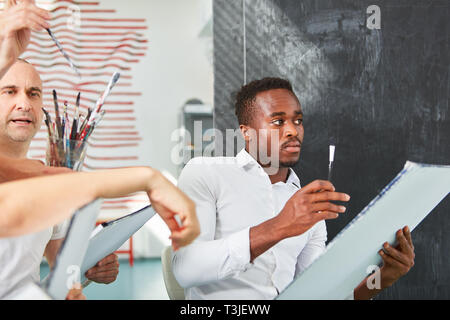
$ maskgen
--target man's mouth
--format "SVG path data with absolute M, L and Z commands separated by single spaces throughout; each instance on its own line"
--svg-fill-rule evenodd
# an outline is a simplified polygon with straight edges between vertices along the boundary
M 291 141 L 293 142 L 288 142 L 283 144 L 282 147 L 282 149 L 289 153 L 299 153 L 301 148 L 301 143 L 298 141 Z
M 11 121 L 16 124 L 19 125 L 28 125 L 34 122 L 29 118 L 15 118 L 17 119 L 12 119 Z

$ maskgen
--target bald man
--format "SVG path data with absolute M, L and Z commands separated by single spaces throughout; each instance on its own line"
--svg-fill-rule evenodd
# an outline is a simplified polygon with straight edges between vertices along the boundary
M 0 156 L 12 159 L 25 159 L 32 139 L 40 128 L 43 119 L 42 106 L 42 82 L 38 73 L 31 64 L 16 58 L 23 53 L 29 42 L 31 30 L 39 31 L 50 26 L 47 20 L 51 17 L 48 12 L 35 6 L 34 1 L 23 1 L 19 2 L 8 0 L 0 18 Z M 15 238 L 0 239 L 0 297 L 11 290 L 30 280 L 39 281 L 39 265 L 44 254 L 52 268 L 57 253 L 65 234 L 64 223 L 38 233 Z M 116 279 L 119 266 L 117 256 L 111 255 L 99 262 L 100 266 L 96 266 L 91 270 L 88 278 L 97 282 L 110 283 Z M 5 180 L 14 180 L 14 176 Z

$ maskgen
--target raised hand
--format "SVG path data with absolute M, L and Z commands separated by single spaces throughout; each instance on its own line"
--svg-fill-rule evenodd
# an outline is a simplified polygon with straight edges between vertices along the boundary
M 321 220 L 338 218 L 339 214 L 345 212 L 346 208 L 332 203 L 331 201 L 349 201 L 350 196 L 344 193 L 335 192 L 335 188 L 329 181 L 319 180 L 315 180 L 298 191 L 289 199 L 282 210 L 277 217 L 278 225 L 283 228 L 285 236 L 290 237 L 299 235 L 307 231 L 314 225 Z
M 24 51 L 30 42 L 31 30 L 38 31 L 50 27 L 48 21 L 51 17 L 48 11 L 37 7 L 33 0 L 23 0 L 19 2 L 16 0 L 7 0 L 3 11 L 0 15 L 0 77 L 2 77 L 7 70 Z

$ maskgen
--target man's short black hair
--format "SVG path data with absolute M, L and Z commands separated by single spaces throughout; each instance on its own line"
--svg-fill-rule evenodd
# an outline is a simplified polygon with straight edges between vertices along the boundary
M 235 108 L 235 113 L 238 119 L 239 124 L 248 125 L 252 119 L 256 110 L 254 104 L 257 94 L 266 91 L 276 89 L 285 89 L 291 91 L 295 95 L 291 84 L 288 80 L 280 78 L 272 77 L 267 77 L 262 79 L 253 81 L 243 86 L 236 95 Z

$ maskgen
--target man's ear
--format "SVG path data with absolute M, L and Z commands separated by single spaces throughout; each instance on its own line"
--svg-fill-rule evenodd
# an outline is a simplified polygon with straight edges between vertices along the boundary
M 242 135 L 245 141 L 245 142 L 249 142 L 251 137 L 250 138 L 249 130 L 250 132 L 250 127 L 246 126 L 248 125 L 242 125 L 242 123 L 239 127 Z

